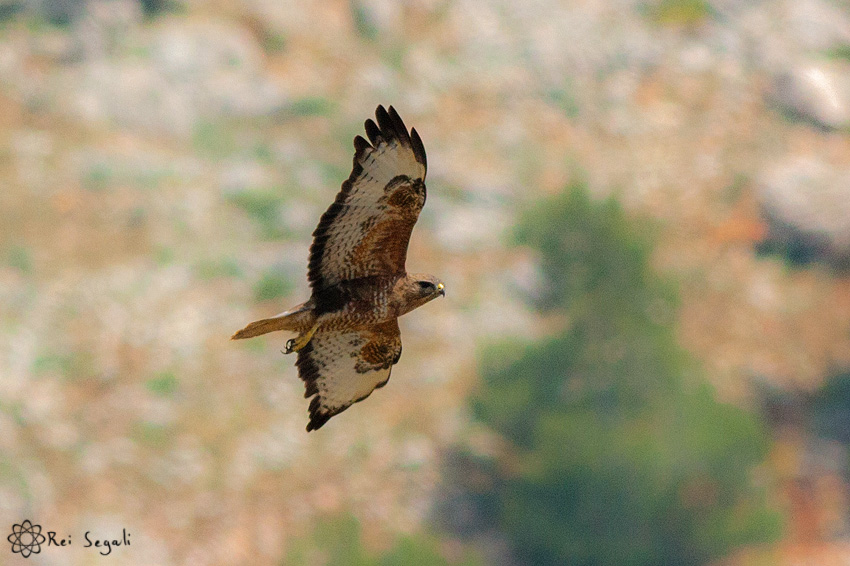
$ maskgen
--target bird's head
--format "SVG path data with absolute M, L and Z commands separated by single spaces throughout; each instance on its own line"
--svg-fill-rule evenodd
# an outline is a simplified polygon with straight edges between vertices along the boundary
M 445 286 L 441 280 L 431 275 L 425 274 L 409 274 L 400 281 L 396 288 L 400 302 L 399 309 L 401 315 L 411 311 L 440 296 L 445 296 Z

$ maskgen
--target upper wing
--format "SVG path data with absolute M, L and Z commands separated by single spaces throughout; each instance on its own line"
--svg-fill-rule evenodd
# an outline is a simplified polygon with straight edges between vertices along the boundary
M 354 138 L 355 153 L 352 172 L 334 201 L 323 215 L 313 235 L 314 239 L 310 251 L 308 278 L 313 289 L 319 290 L 345 280 L 404 272 L 407 247 L 412 229 L 425 202 L 426 192 L 424 181 L 427 167 L 424 147 L 415 129 L 409 132 L 392 105 L 388 111 L 379 105 L 376 111 L 377 125 L 370 119 L 365 122 L 365 129 L 371 144 L 360 136 Z
M 369 396 L 373 390 L 386 384 L 390 376 L 392 366 L 399 361 L 402 349 L 400 331 L 396 319 L 389 322 L 375 326 L 368 330 L 318 331 L 307 345 L 299 351 L 296 366 L 306 387 L 305 398 L 315 395 L 309 406 L 310 420 L 306 431 L 317 430 L 334 415 L 344 410 L 352 404 Z

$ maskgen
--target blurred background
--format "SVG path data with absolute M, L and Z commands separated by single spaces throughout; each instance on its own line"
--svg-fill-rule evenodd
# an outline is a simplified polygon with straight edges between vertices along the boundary
M 226 0 L 0 0 L 0 530 L 27 519 L 74 541 L 70 548 L 44 547 L 31 563 L 357 565 L 847 565 L 850 557 L 850 3 L 845 0 L 328 1 Z M 354 137 L 378 104 L 391 105 L 421 134 L 429 157 L 429 200 L 411 241 L 408 268 L 442 276 L 449 295 L 401 319 L 405 353 L 389 385 L 307 435 L 307 403 L 281 334 L 233 344 L 232 331 L 307 299 L 306 264 L 311 231 L 350 171 Z M 102 560 L 82 537 L 120 538 L 125 528 L 133 541 Z M 22 562 L 5 547 L 0 564 Z

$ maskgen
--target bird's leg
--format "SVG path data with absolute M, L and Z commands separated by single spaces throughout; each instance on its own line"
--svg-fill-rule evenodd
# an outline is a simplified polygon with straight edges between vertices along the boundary
M 288 354 L 299 351 L 307 345 L 319 327 L 319 323 L 315 323 L 306 333 L 300 335 L 297 339 L 291 339 L 286 342 L 286 348 L 283 354 Z

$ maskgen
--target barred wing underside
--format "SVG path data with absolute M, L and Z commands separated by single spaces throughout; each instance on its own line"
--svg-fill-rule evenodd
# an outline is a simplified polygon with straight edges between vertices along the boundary
M 367 330 L 318 331 L 303 349 L 299 351 L 296 366 L 306 387 L 305 398 L 314 396 L 309 407 L 310 420 L 306 431 L 317 430 L 331 418 L 351 405 L 368 397 L 374 389 L 384 386 L 389 379 L 392 367 L 400 358 L 402 349 L 400 332 L 396 319 Z

